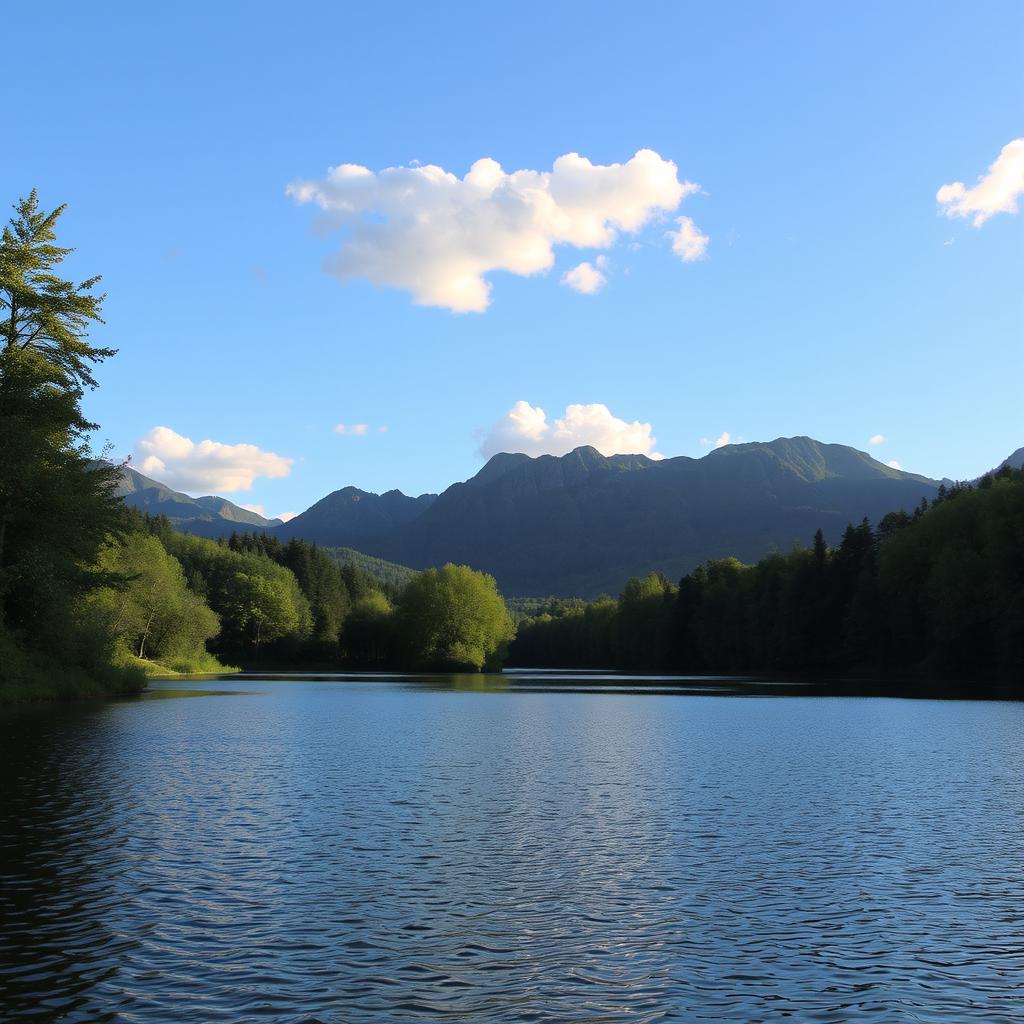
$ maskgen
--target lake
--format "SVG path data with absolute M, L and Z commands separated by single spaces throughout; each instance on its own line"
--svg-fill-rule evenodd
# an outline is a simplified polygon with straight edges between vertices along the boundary
M 157 683 L 142 699 L 0 711 L 3 770 L 0 812 L 0 1018 L 97 1022 L 573 1021 L 918 1021 L 1024 1021 L 1024 703 L 706 694 L 708 681 L 658 679 L 645 688 L 629 677 L 528 672 L 509 677 L 247 676 Z

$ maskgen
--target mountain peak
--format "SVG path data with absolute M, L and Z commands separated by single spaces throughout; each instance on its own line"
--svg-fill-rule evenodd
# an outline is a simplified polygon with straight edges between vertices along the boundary
M 486 486 L 525 462 L 531 461 L 531 457 L 523 453 L 508 453 L 502 452 L 491 456 L 480 470 L 466 482 L 480 486 Z

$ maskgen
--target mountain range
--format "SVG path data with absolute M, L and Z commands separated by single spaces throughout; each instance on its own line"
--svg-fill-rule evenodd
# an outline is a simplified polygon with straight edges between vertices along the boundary
M 212 538 L 230 534 L 232 530 L 258 529 L 264 531 L 284 524 L 281 519 L 269 519 L 218 496 L 206 496 L 195 498 L 177 491 L 124 465 L 116 492 L 130 506 L 140 508 L 152 515 L 165 515 L 177 529 L 203 537 Z
M 581 447 L 561 457 L 496 454 L 468 481 L 453 484 L 442 493 L 408 496 L 395 489 L 378 495 L 351 486 L 332 492 L 287 523 L 265 518 L 218 497 L 189 498 L 127 468 L 123 479 L 126 502 L 169 517 L 177 528 L 209 537 L 241 530 L 268 530 L 285 540 L 295 536 L 329 547 L 346 547 L 405 566 L 423 568 L 454 561 L 493 573 L 506 596 L 549 595 L 592 597 L 600 593 L 617 594 L 628 577 L 657 569 L 675 580 L 707 558 L 732 555 L 746 562 L 811 541 L 819 526 L 830 543 L 837 543 L 847 524 L 867 517 L 875 523 L 890 510 L 911 509 L 937 492 L 940 481 L 894 469 L 853 448 L 795 436 L 762 443 L 727 445 L 699 458 L 679 457 L 656 460 L 640 455 L 603 456 L 593 447 Z M 1023 448 L 1004 462 L 1013 466 L 1022 460 Z

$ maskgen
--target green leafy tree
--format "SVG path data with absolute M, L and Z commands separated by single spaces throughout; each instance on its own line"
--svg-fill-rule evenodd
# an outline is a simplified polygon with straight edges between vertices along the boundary
M 201 598 L 189 590 L 180 563 L 167 553 L 157 537 L 134 532 L 122 542 L 109 545 L 100 556 L 100 564 L 113 577 L 123 581 L 117 588 L 106 588 L 89 597 L 86 610 L 102 618 L 104 625 L 125 650 L 136 656 L 169 663 L 182 661 L 200 663 L 206 659 L 206 642 L 218 634 L 220 621 Z
M 249 641 L 257 651 L 262 644 L 278 639 L 298 630 L 300 625 L 300 614 L 291 594 L 282 580 L 257 573 L 240 572 L 235 572 L 228 583 L 226 601 L 226 609 L 234 625 Z
M 398 611 L 399 636 L 407 653 L 419 667 L 442 669 L 469 668 L 478 671 L 486 665 L 496 664 L 515 634 L 514 626 L 493 577 L 464 566 L 448 564 L 440 569 L 427 570 L 411 581 L 402 593 Z
M 369 592 L 355 602 L 350 615 L 346 618 L 342 632 L 342 647 L 347 661 L 353 665 L 365 668 L 383 666 L 394 660 L 394 617 L 392 605 L 384 594 L 379 592 Z

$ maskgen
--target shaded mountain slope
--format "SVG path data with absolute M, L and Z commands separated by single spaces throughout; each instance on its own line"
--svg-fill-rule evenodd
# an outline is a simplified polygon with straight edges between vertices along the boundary
M 592 595 L 618 592 L 628 577 L 657 569 L 676 579 L 706 558 L 732 555 L 751 562 L 772 551 L 807 543 L 820 525 L 829 541 L 837 541 L 847 523 L 867 516 L 874 521 L 893 509 L 913 507 L 936 492 L 939 482 L 890 468 L 855 449 L 799 437 L 770 442 L 727 446 L 698 459 L 682 457 L 657 461 L 641 456 L 603 456 L 591 447 L 579 448 L 563 457 L 496 455 L 469 481 L 453 485 L 440 495 L 409 498 L 395 491 L 378 496 L 348 488 L 333 494 L 276 532 L 326 544 L 353 546 L 373 555 L 418 568 L 454 561 L 493 573 L 506 594 Z
M 361 547 L 361 542 L 380 538 L 406 526 L 423 513 L 436 500 L 436 495 L 427 494 L 412 498 L 395 489 L 379 495 L 350 486 L 333 492 L 321 499 L 300 515 L 279 527 L 275 531 L 283 541 L 297 536 L 330 547 Z M 376 555 L 376 551 L 366 551 Z

